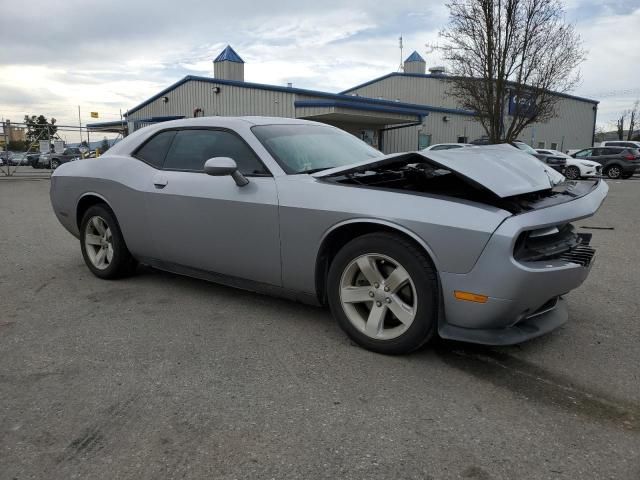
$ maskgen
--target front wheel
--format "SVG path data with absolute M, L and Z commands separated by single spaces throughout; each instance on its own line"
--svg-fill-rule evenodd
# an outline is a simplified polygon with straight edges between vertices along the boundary
M 435 270 L 426 254 L 411 242 L 398 235 L 387 233 L 372 233 L 355 238 L 340 250 L 331 264 L 328 277 L 328 297 L 331 310 L 342 329 L 357 343 L 364 348 L 383 354 L 405 354 L 417 349 L 432 337 L 436 330 L 439 293 Z
M 134 272 L 137 263 L 128 250 L 118 224 L 112 211 L 105 205 L 100 204 L 90 207 L 85 213 L 81 222 L 80 237 L 82 254 L 86 264 L 93 274 L 104 279 L 113 279 L 129 275 Z
M 60 161 L 57 159 L 52 159 L 50 165 L 51 170 L 53 170 L 57 169 L 60 165 Z

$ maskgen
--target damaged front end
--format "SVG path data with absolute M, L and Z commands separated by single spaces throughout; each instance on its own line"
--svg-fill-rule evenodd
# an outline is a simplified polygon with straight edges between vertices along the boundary
M 514 344 L 539 336 L 562 325 L 568 319 L 568 310 L 563 296 L 583 283 L 592 267 L 595 251 L 591 245 L 591 235 L 578 233 L 572 222 L 594 215 L 609 192 L 607 184 L 601 180 L 579 182 L 558 180 L 558 173 L 552 174 L 535 158 L 510 147 L 470 147 L 451 153 L 443 152 L 413 153 L 390 156 L 373 162 L 323 172 L 317 176 L 326 181 L 361 188 L 380 189 L 459 202 L 492 206 L 508 213 L 492 234 L 472 268 L 465 272 L 438 271 L 444 311 L 437 330 L 442 338 L 496 345 Z M 455 292 L 472 292 L 487 300 L 481 302 L 466 301 L 455 296 Z
M 517 184 L 515 189 L 510 185 L 500 185 L 494 177 L 488 185 L 483 179 L 465 174 L 464 170 L 458 171 L 449 165 L 445 166 L 419 153 L 390 157 L 389 161 L 375 162 L 355 168 L 331 172 L 323 172 L 317 176 L 327 181 L 341 184 L 450 198 L 464 200 L 493 206 L 517 214 L 566 202 L 582 197 L 597 187 L 598 181 L 584 182 L 569 182 L 555 183 L 554 178 L 549 176 L 542 163 L 532 157 L 532 165 L 544 176 L 530 183 L 529 187 Z M 519 183 L 527 183 L 531 176 L 520 176 Z M 503 180 L 510 183 L 514 172 Z M 485 169 L 489 170 L 496 165 L 487 163 Z M 518 162 L 517 150 L 514 162 Z M 502 172 L 498 171 L 495 176 L 499 177 Z M 482 163 L 484 159 L 475 160 Z M 515 190 L 522 192 L 513 194 Z M 483 172 L 486 177 L 488 172 Z

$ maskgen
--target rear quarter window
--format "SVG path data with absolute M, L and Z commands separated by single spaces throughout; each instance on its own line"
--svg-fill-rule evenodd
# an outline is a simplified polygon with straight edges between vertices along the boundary
M 176 133 L 175 131 L 165 131 L 154 136 L 146 142 L 135 152 L 133 156 L 156 168 L 161 169 L 163 166 L 167 153 Z

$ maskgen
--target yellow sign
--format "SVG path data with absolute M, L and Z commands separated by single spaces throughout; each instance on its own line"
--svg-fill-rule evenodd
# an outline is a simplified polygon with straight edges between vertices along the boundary
M 98 112 L 92 112 L 90 113 L 91 117 L 92 118 L 99 118 Z

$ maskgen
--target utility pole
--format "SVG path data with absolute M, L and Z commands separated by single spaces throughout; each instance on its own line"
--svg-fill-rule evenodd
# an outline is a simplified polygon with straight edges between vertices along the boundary
M 7 134 L 8 126 L 7 121 L 3 120 L 2 124 L 3 124 L 4 147 L 4 152 L 8 152 L 8 141 Z M 6 165 L 6 176 L 10 176 L 9 158 L 8 153 L 6 153 L 5 163 Z
M 78 111 L 79 127 L 80 143 L 81 145 L 83 140 L 82 137 L 82 131 L 81 114 L 80 105 L 78 105 Z

